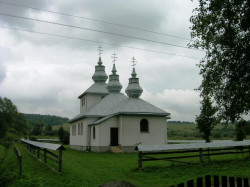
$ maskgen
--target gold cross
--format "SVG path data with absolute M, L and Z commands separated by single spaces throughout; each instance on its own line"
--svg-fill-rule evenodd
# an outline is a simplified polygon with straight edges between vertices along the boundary
M 101 56 L 102 52 L 103 51 L 101 46 L 99 46 L 97 50 L 99 51 L 98 55 L 99 53 L 99 58 Z
M 114 65 L 117 58 L 116 54 L 117 55 L 116 53 L 113 53 L 111 58 L 113 58 L 113 61 Z

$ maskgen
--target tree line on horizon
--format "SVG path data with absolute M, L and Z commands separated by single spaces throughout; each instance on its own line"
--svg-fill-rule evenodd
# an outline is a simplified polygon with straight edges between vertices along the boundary
M 32 139 L 36 139 L 31 136 L 40 136 L 38 135 L 47 136 L 59 136 L 60 138 L 66 136 L 65 141 L 62 139 L 63 142 L 68 142 L 69 136 L 68 132 L 64 131 L 63 127 L 58 130 L 52 130 L 52 125 L 60 125 L 64 123 L 68 122 L 69 119 L 64 117 L 46 115 L 34 114 L 24 114 L 19 112 L 17 108 L 12 102 L 11 100 L 5 97 L 5 98 L 0 97 L 0 141 L 5 142 L 14 140 L 18 140 L 21 137 L 28 137 Z

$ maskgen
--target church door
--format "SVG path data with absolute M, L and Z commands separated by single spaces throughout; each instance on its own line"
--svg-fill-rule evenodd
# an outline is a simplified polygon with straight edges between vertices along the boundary
M 110 128 L 110 133 L 111 137 L 110 135 L 111 140 L 111 144 L 109 145 L 114 146 L 118 146 L 118 128 Z

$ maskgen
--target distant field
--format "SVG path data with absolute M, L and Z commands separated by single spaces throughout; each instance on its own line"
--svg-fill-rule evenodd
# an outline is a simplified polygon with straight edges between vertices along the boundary
M 61 125 L 58 125 L 52 126 L 52 130 L 57 130 L 62 126 L 64 130 L 69 132 L 70 130 L 70 124 L 69 123 L 65 123 Z
M 168 123 L 168 130 L 167 135 L 168 133 L 168 139 L 173 140 L 181 140 L 186 139 L 191 140 L 202 139 L 202 136 L 199 132 L 196 124 L 176 123 Z M 235 126 L 231 124 L 227 126 L 220 124 L 218 124 L 212 132 L 212 134 L 211 138 L 217 140 L 222 140 L 220 139 L 228 140 L 226 139 L 231 140 L 235 138 Z
M 202 135 L 199 132 L 196 124 L 176 123 L 168 123 L 168 132 L 167 132 L 169 141 L 170 140 L 193 140 L 202 139 Z M 217 124 L 212 132 L 211 139 L 216 140 L 234 140 L 235 138 L 235 125 L 231 124 L 230 124 L 227 126 L 226 126 L 222 124 Z M 250 135 L 247 135 L 246 139 L 250 139 Z

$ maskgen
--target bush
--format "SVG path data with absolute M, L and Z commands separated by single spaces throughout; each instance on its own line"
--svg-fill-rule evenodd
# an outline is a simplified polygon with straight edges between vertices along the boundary
M 236 139 L 237 141 L 241 141 L 245 139 L 246 138 L 246 134 L 245 130 L 247 129 L 245 129 L 247 126 L 247 122 L 244 120 L 239 121 L 236 125 L 236 130 L 235 128 L 236 134 Z
M 30 135 L 29 140 L 34 141 L 38 140 L 35 138 L 37 137 L 32 136 L 31 137 Z
M 217 132 L 212 136 L 215 138 L 221 138 L 221 133 Z
M 69 132 L 65 131 L 63 142 L 63 144 L 69 145 L 67 144 L 69 144 L 69 140 L 70 136 Z

